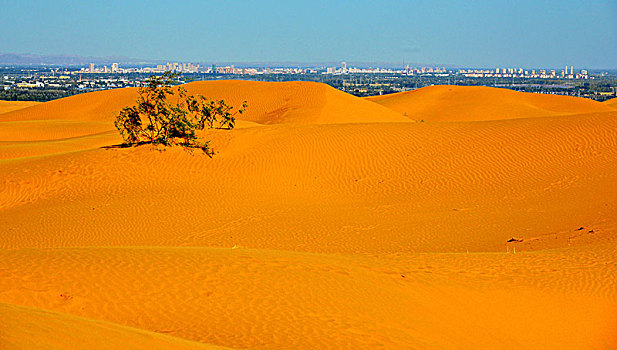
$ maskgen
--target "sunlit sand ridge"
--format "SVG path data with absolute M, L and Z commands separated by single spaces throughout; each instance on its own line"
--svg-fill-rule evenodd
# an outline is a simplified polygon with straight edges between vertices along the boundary
M 604 102 L 607 105 L 613 108 L 617 109 L 617 98 L 613 98 L 615 99 L 611 99 Z
M 526 93 L 503 89 L 487 87 L 457 86 L 431 86 L 415 90 L 387 95 L 370 97 L 366 99 L 390 108 L 415 120 L 438 121 L 473 121 L 539 117 L 611 111 L 606 105 L 592 100 L 567 96 Z
M 135 89 L 112 90 L 75 96 L 0 115 L 0 304 L 0 311 L 12 320 L 0 328 L 0 342 L 10 338 L 14 347 L 28 347 L 17 341 L 30 330 L 51 346 L 66 347 L 93 333 L 93 342 L 111 333 L 118 341 L 130 341 L 137 346 L 194 346 L 198 342 L 234 348 L 372 348 L 376 347 L 611 348 L 617 345 L 617 254 L 614 248 L 617 216 L 617 111 L 606 104 L 576 98 L 525 94 L 499 89 L 440 86 L 362 100 L 318 83 L 268 83 L 227 81 L 188 83 L 188 91 L 226 100 L 236 106 L 246 99 L 250 107 L 234 131 L 212 130 L 207 133 L 217 154 L 214 158 L 174 148 L 108 148 L 122 142 L 113 126 L 113 116 L 123 106 L 134 103 Z M 61 335 L 66 342 L 55 341 L 45 323 L 70 325 L 72 332 Z
M 39 104 L 39 102 L 21 101 L 8 101 L 0 100 L 0 114 L 17 110 Z

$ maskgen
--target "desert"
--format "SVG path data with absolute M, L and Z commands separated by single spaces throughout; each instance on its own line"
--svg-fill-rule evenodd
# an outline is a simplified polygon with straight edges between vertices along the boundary
M 127 346 L 144 349 L 213 347 L 236 348 L 612 348 L 617 346 L 617 168 L 617 112 L 611 104 L 571 97 L 535 95 L 484 87 L 435 86 L 400 94 L 358 98 L 322 84 L 306 82 L 272 83 L 241 81 L 190 82 L 185 89 L 238 104 L 244 98 L 250 107 L 233 130 L 208 130 L 216 155 L 212 158 L 175 147 L 113 147 L 123 142 L 113 124 L 114 114 L 135 100 L 136 88 L 94 92 L 19 108 L 3 109 L 0 118 L 0 308 L 0 343 L 10 348 L 97 348 Z

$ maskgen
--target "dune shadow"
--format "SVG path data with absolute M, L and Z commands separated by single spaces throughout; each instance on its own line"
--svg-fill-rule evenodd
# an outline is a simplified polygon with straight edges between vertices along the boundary
M 102 146 L 101 148 L 106 149 L 113 149 L 124 148 L 128 148 L 134 146 L 134 145 L 125 144 L 123 143 L 124 144 L 119 144 L 106 146 Z
M 150 144 L 152 144 L 152 142 L 147 141 L 144 141 L 140 142 L 131 144 L 129 143 L 124 143 L 106 146 L 102 146 L 101 148 L 106 149 L 110 149 L 127 148 L 140 146 Z

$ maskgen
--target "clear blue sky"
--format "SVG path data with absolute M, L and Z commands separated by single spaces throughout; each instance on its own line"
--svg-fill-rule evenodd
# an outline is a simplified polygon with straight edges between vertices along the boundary
M 560 67 L 568 64 L 580 68 L 617 68 L 617 1 L 563 1 L 376 1 L 191 1 L 50 1 L 0 0 L 0 53 L 64 54 L 86 56 L 124 56 L 136 58 L 178 60 L 204 62 L 311 62 L 340 61 L 440 63 L 474 67 L 516 66 L 527 67 Z

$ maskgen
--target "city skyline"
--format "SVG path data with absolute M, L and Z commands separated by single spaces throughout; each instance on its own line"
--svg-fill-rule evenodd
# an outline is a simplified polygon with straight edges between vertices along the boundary
M 87 69 L 93 64 L 100 69 L 108 66 L 110 73 L 114 65 L 119 65 L 128 68 L 142 68 L 173 64 L 182 64 L 195 65 L 203 67 L 215 65 L 220 67 L 253 68 L 261 69 L 270 68 L 300 68 L 325 69 L 345 64 L 351 68 L 370 69 L 380 68 L 391 69 L 404 69 L 408 67 L 419 69 L 433 67 L 447 68 L 451 70 L 471 69 L 475 71 L 497 70 L 501 69 L 526 70 L 541 70 L 561 72 L 567 74 L 568 69 L 571 73 L 573 64 L 565 64 L 566 70 L 563 66 L 529 66 L 515 65 L 507 66 L 499 63 L 493 66 L 465 66 L 454 64 L 407 62 L 365 62 L 343 61 L 317 62 L 226 62 L 204 61 L 172 60 L 151 60 L 123 57 L 87 57 L 56 55 L 44 56 L 29 54 L 0 53 L 0 66 L 10 67 L 45 66 L 60 68 L 81 67 Z M 617 68 L 610 69 L 583 67 L 576 66 L 578 70 L 601 72 L 617 70 Z
M 448 75 L 457 73 L 469 77 L 505 77 L 538 78 L 548 79 L 553 78 L 580 79 L 589 79 L 588 70 L 582 69 L 575 71 L 573 65 L 567 66 L 561 71 L 554 69 L 536 69 L 517 67 L 486 69 L 464 69 L 458 68 L 448 69 L 434 65 L 422 66 L 408 64 L 400 69 L 395 69 L 383 67 L 365 68 L 359 68 L 342 61 L 339 68 L 331 65 L 318 68 L 299 68 L 279 67 L 275 68 L 253 67 L 236 67 L 232 64 L 220 66 L 215 64 L 203 66 L 199 63 L 183 62 L 168 62 L 164 64 L 159 64 L 154 67 L 138 67 L 130 66 L 121 68 L 117 62 L 110 65 L 97 66 L 93 63 L 89 63 L 87 68 L 82 67 L 79 71 L 73 69 L 72 73 L 163 73 L 168 71 L 182 73 L 234 74 L 241 75 L 248 75 L 277 73 L 284 74 L 313 73 L 331 74 L 378 73 L 394 73 L 406 75 L 423 74 L 443 74 Z
M 285 2 L 186 2 L 176 5 L 161 1 L 153 1 L 147 6 L 131 1 L 121 3 L 60 1 L 44 3 L 1 1 L 3 10 L 0 14 L 5 33 L 0 40 L 0 46 L 6 52 L 48 55 L 111 56 L 140 57 L 150 60 L 205 62 L 414 62 L 462 67 L 563 67 L 567 64 L 590 69 L 616 69 L 617 51 L 617 3 L 597 1 L 583 3 L 572 1 L 520 2 L 512 4 L 481 1 L 465 4 L 445 2 L 375 2 L 293 4 Z M 76 14 L 69 19 L 66 15 L 67 8 Z

